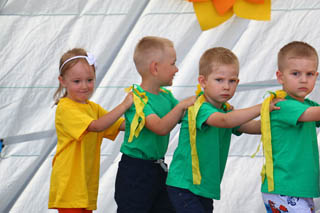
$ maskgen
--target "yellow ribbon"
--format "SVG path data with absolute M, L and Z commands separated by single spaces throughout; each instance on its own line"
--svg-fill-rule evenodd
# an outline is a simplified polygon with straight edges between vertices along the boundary
M 128 142 L 132 142 L 133 138 L 133 136 L 138 137 L 145 124 L 145 116 L 143 112 L 144 107 L 147 103 L 148 101 L 148 97 L 147 97 L 145 92 L 139 92 L 138 88 L 137 90 L 137 85 L 134 85 L 125 89 L 126 92 L 130 92 L 132 89 L 133 95 L 133 102 L 135 106 L 136 112 L 130 126 L 130 132 Z
M 265 164 L 264 164 L 261 172 L 262 182 L 264 182 L 265 178 L 265 176 L 267 176 L 268 184 L 268 191 L 274 191 L 274 187 L 273 166 L 272 150 L 271 137 L 270 118 L 270 114 L 269 110 L 270 106 L 270 102 L 275 98 L 285 98 L 287 94 L 284 90 L 279 90 L 274 93 L 270 91 L 270 96 L 264 100 L 264 101 L 261 108 L 261 141 L 262 141 L 265 158 Z M 259 150 L 260 146 L 260 144 L 258 148 Z
M 201 176 L 199 164 L 199 160 L 196 145 L 196 118 L 199 110 L 201 106 L 206 100 L 204 95 L 199 84 L 198 83 L 196 94 L 198 97 L 196 101 L 193 106 L 188 107 L 188 120 L 189 134 L 191 150 L 192 164 L 192 168 L 193 184 L 198 185 L 202 184 L 201 183 Z M 226 103 L 222 106 L 224 110 L 229 110 L 230 108 L 230 104 Z

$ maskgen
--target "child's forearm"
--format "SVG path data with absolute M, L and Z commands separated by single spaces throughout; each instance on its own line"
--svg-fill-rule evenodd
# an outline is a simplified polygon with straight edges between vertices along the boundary
M 112 110 L 98 119 L 91 122 L 87 129 L 90 132 L 98 132 L 103 131 L 108 128 L 114 123 L 124 114 L 127 109 L 127 106 L 123 103 L 120 104 Z
M 208 118 L 207 123 L 209 125 L 218 127 L 223 128 L 232 128 L 238 126 L 247 122 L 259 116 L 260 112 L 261 104 L 248 108 L 236 110 L 226 113 L 220 113 L 218 112 L 214 113 Z
M 155 114 L 149 115 L 146 119 L 146 127 L 153 132 L 159 135 L 167 135 L 176 125 L 181 119 L 184 113 L 185 109 L 182 105 L 179 104 L 175 107 L 167 114 L 164 117 L 160 118 Z
M 237 131 L 244 133 L 251 134 L 261 134 L 261 121 L 259 120 L 250 120 L 250 121 L 245 123 L 241 125 L 239 129 Z

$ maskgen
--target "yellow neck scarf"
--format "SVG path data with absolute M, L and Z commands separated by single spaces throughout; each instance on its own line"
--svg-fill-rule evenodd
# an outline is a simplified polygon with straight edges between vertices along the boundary
M 268 184 L 268 191 L 274 191 L 274 187 L 273 168 L 272 147 L 271 140 L 270 116 L 269 107 L 270 109 L 270 102 L 275 98 L 285 98 L 287 94 L 284 90 L 279 90 L 274 93 L 270 92 L 270 96 L 264 100 L 264 101 L 261 108 L 261 141 L 262 141 L 265 158 L 265 163 L 263 166 L 261 174 L 262 178 L 262 182 L 264 182 L 265 176 L 267 176 Z M 260 145 L 258 148 L 259 149 Z
M 145 116 L 143 110 L 148 101 L 148 98 L 145 91 L 144 93 L 142 89 L 140 86 L 134 84 L 134 85 L 125 89 L 127 93 L 131 91 L 133 92 L 133 102 L 135 106 L 136 112 L 130 126 L 130 132 L 128 142 L 132 142 L 134 136 L 138 137 L 145 124 Z M 160 88 L 161 93 L 162 92 L 169 93 L 170 91 L 166 89 L 162 88 Z
M 143 112 L 144 107 L 147 103 L 148 102 L 148 98 L 145 92 L 141 92 L 137 89 L 138 87 L 138 85 L 134 85 L 130 87 L 125 89 L 126 92 L 130 92 L 132 89 L 133 95 L 133 102 L 135 106 L 136 112 L 130 126 L 130 132 L 128 142 L 132 142 L 134 136 L 137 137 L 138 137 L 140 133 L 144 126 L 145 122 L 145 116 Z
M 189 133 L 191 150 L 192 164 L 192 168 L 193 184 L 198 185 L 202 184 L 201 183 L 201 175 L 200 171 L 198 155 L 196 145 L 196 118 L 199 110 L 201 106 L 206 100 L 201 89 L 200 85 L 197 85 L 197 89 L 196 94 L 198 97 L 196 101 L 193 106 L 188 107 L 188 119 Z M 230 109 L 230 105 L 228 103 L 224 103 L 222 107 L 226 111 Z

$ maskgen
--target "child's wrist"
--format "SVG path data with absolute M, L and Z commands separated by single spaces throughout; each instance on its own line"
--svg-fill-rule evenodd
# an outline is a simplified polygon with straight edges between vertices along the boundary
M 178 105 L 179 108 L 183 111 L 187 109 L 186 103 L 185 105 L 183 102 L 180 102 Z

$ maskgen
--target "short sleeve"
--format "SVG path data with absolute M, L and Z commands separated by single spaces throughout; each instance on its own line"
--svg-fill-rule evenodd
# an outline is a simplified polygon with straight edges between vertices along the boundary
M 120 131 L 119 129 L 122 123 L 123 121 L 124 123 L 124 118 L 119 118 L 114 124 L 104 131 L 104 138 L 107 138 L 111 140 L 115 140 L 115 139 Z
M 120 131 L 119 129 L 122 123 L 125 119 L 121 117 L 108 128 L 105 131 L 104 129 L 103 136 L 105 138 L 107 138 L 111 140 L 115 140 L 115 139 Z M 108 113 L 110 113 L 98 104 L 96 105 L 98 108 L 98 118 L 99 118 Z
M 170 100 L 172 103 L 174 108 L 179 102 L 173 95 L 172 92 L 168 90 L 169 98 L 170 96 Z
M 94 118 L 90 116 L 90 115 L 80 108 L 76 107 L 73 106 L 73 105 L 63 104 L 62 105 L 58 105 L 56 112 L 56 126 L 57 130 L 69 135 L 69 137 L 73 138 L 77 140 L 78 140 L 85 131 L 89 125 L 94 119 Z
M 303 114 L 306 109 L 310 107 L 310 106 L 295 100 L 287 100 L 277 103 L 277 107 L 278 105 L 280 108 L 280 110 L 276 110 L 272 112 L 271 117 L 271 119 L 279 120 L 280 121 L 289 125 L 290 125 L 294 126 L 298 124 L 298 120 L 301 115 Z
M 241 132 L 240 132 L 237 130 L 241 127 L 239 126 L 232 128 L 232 133 L 237 136 L 239 136 L 243 133 Z
M 148 104 L 147 103 L 144 107 L 143 111 L 145 115 L 145 117 L 146 117 L 151 114 L 156 114 L 153 110 L 151 106 Z
M 197 129 L 199 129 L 201 130 L 204 126 L 205 123 L 208 119 L 210 115 L 216 112 L 219 112 L 218 109 L 215 108 L 210 105 L 210 104 L 206 102 L 202 104 L 198 112 L 196 122 Z
M 320 106 L 319 104 L 315 102 L 308 99 L 305 99 L 305 103 L 306 102 L 311 106 L 316 106 L 316 107 Z M 316 122 L 316 127 L 320 127 L 320 121 L 316 121 L 315 124 Z

